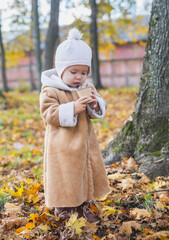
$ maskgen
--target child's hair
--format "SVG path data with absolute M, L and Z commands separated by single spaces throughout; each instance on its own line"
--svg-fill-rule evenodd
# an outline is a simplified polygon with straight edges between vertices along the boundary
M 75 65 L 85 65 L 89 66 L 89 73 L 90 71 L 91 65 L 92 51 L 90 47 L 82 40 L 81 39 L 83 34 L 77 29 L 76 28 L 72 28 L 68 33 L 68 35 L 67 40 L 63 41 L 57 48 L 55 58 L 55 67 L 58 75 L 59 75 L 60 78 L 62 74 L 65 69 L 70 66 Z

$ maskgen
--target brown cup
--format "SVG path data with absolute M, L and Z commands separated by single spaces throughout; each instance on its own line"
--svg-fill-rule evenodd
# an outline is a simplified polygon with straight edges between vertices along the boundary
M 85 97 L 83 96 L 91 97 L 91 95 L 92 93 L 91 94 L 92 89 L 89 87 L 85 87 L 87 88 L 84 88 L 77 90 L 77 93 L 79 97 Z M 92 102 L 92 97 L 91 99 L 91 101 L 88 102 Z

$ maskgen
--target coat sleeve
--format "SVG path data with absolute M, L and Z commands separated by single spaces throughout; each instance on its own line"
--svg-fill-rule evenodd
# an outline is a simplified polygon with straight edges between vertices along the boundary
M 92 86 L 92 91 L 93 89 L 96 95 L 96 98 L 98 102 L 100 109 L 100 110 L 101 111 L 97 112 L 93 109 L 91 108 L 89 104 L 87 104 L 87 109 L 89 116 L 93 119 L 101 119 L 105 117 L 106 109 L 106 104 L 104 100 L 102 98 L 98 93 L 94 86 L 92 84 L 91 88 Z
M 64 103 L 66 104 L 60 104 L 59 101 L 58 96 L 57 96 L 55 91 L 51 89 L 49 90 L 48 88 L 44 88 L 41 93 L 40 96 L 40 111 L 43 121 L 51 125 L 58 127 L 58 126 L 67 127 L 74 127 L 77 123 L 77 116 L 78 115 L 74 116 L 74 102 Z

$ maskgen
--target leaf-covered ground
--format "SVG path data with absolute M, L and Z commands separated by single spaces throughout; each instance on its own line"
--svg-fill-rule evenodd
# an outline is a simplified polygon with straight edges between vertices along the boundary
M 111 188 L 111 192 L 104 198 L 90 203 L 91 210 L 100 216 L 102 222 L 98 225 L 87 222 L 83 217 L 78 219 L 76 213 L 71 215 L 70 219 L 59 219 L 54 216 L 52 209 L 47 209 L 44 205 L 44 199 L 42 175 L 43 171 L 43 146 L 44 128 L 42 120 L 40 119 L 38 97 L 38 93 L 25 93 L 11 92 L 6 95 L 6 104 L 7 110 L 0 110 L 0 200 L 0 239 L 5 239 L 9 240 L 16 239 L 61 239 L 104 240 L 108 239 L 119 240 L 138 239 L 136 240 L 163 239 L 169 239 L 169 178 L 159 177 L 151 181 L 143 174 L 136 173 L 138 167 L 133 158 L 127 159 L 123 159 L 122 163 L 114 163 L 113 166 L 107 166 L 106 169 Z M 114 89 L 103 90 L 99 92 L 105 99 L 107 103 L 107 113 L 104 120 L 93 120 L 94 125 L 101 149 L 105 147 L 109 141 L 115 137 L 123 125 L 125 120 L 131 115 L 136 97 L 137 88 L 130 89 L 124 88 L 116 90 Z M 0 107 L 5 106 L 0 98 L 1 103 Z

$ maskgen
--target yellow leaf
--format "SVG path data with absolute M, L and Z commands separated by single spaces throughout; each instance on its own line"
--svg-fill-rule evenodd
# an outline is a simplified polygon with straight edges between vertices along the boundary
M 86 219 L 82 217 L 78 219 L 77 220 L 78 214 L 79 213 L 75 213 L 73 214 L 72 214 L 70 218 L 66 224 L 67 229 L 68 228 L 75 229 L 75 230 L 77 234 L 81 234 L 83 230 L 81 228 L 86 225 Z
M 94 240 L 102 240 L 94 234 L 93 235 Z
M 104 206 L 102 210 L 103 210 L 103 212 L 107 215 L 114 214 L 117 210 L 113 208 L 108 206 Z
M 21 197 L 23 192 L 23 183 L 22 181 L 21 185 L 20 189 L 19 187 L 17 193 L 19 197 Z
M 20 233 L 26 229 L 24 228 L 18 228 L 17 230 L 16 228 L 16 233 Z
M 81 234 L 83 230 L 81 228 L 85 226 L 86 224 L 86 219 L 82 217 L 78 219 L 74 222 L 74 223 L 72 227 L 73 228 L 74 228 L 77 234 Z
M 78 213 L 73 213 L 75 214 L 72 214 L 70 218 L 66 224 L 67 227 L 72 226 L 76 220 L 78 216 Z
M 56 219 L 57 222 L 60 218 L 55 216 L 55 215 L 50 214 L 46 212 L 45 213 L 46 215 Z
M 37 213 L 33 214 L 35 213 L 31 213 L 30 215 L 31 219 L 28 219 L 28 221 L 33 220 L 33 221 L 37 218 L 39 218 L 39 214 Z
M 111 189 L 110 192 L 106 194 L 102 197 L 98 198 L 97 200 L 101 201 L 105 201 L 107 198 L 107 196 L 111 193 Z
M 6 193 L 7 191 L 11 196 L 16 197 L 22 198 L 20 197 L 22 197 L 23 189 L 23 183 L 22 181 L 21 186 L 19 189 L 18 187 L 16 192 L 9 189 L 6 189 Z
M 25 225 L 25 229 L 30 229 L 31 230 L 35 227 L 35 223 L 30 222 Z

